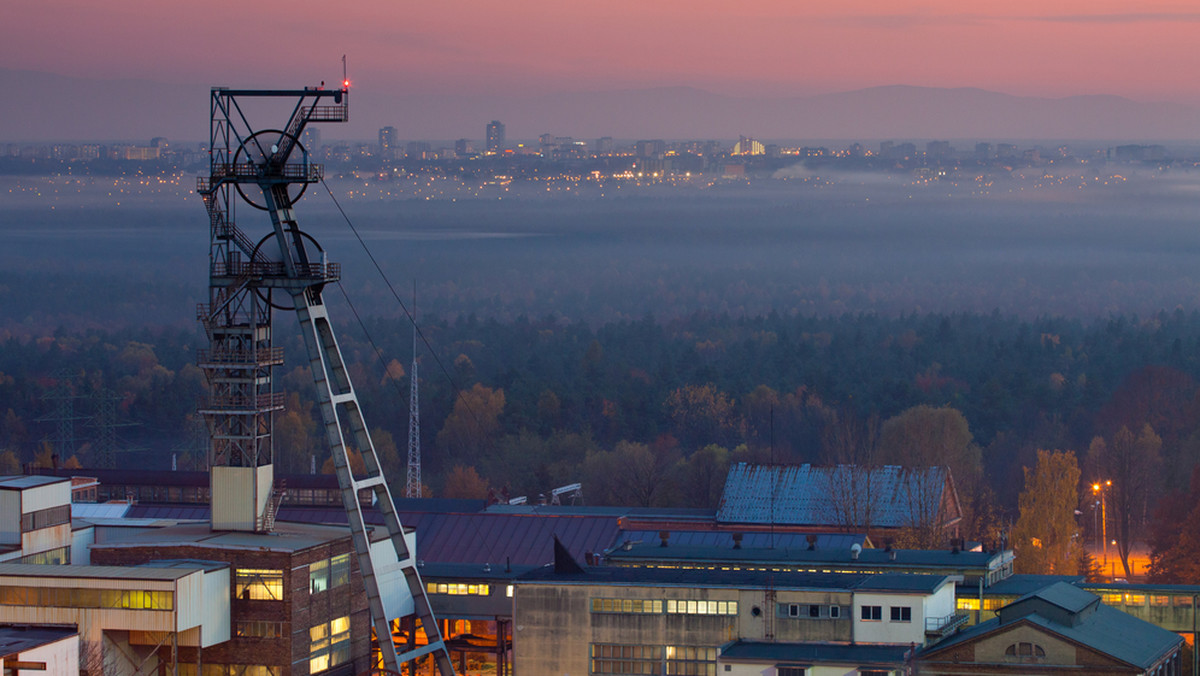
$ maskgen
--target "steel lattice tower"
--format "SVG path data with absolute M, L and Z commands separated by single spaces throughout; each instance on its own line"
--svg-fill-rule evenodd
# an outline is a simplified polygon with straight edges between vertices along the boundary
M 309 184 L 321 181 L 323 168 L 312 163 L 299 140 L 309 123 L 348 121 L 348 89 L 238 90 L 213 88 L 210 106 L 210 176 L 199 179 L 197 191 L 203 198 L 210 220 L 210 303 L 200 306 L 198 314 L 211 342 L 197 357 L 210 382 L 210 400 L 202 411 L 208 421 L 211 440 L 209 455 L 213 529 L 271 531 L 281 494 L 273 488 L 272 418 L 282 408 L 283 396 L 273 390 L 272 368 L 283 363 L 282 349 L 272 344 L 272 314 L 274 309 L 294 311 L 300 322 L 326 435 L 330 448 L 384 666 L 398 672 L 400 664 L 431 655 L 443 676 L 454 672 L 405 537 L 323 300 L 324 286 L 339 279 L 340 266 L 328 262 L 318 242 L 298 227 L 294 206 Z M 398 655 L 392 637 L 392 622 L 410 598 L 429 644 Z M 238 198 L 269 215 L 271 229 L 255 241 L 245 234 L 232 220 Z M 370 491 L 385 523 L 391 545 L 371 546 L 358 495 Z M 284 104 L 292 110 L 282 130 L 256 127 L 249 120 L 266 109 L 277 115 Z M 348 461 L 347 434 L 354 449 L 361 453 L 367 475 L 354 477 Z
M 419 405 L 418 388 L 417 332 L 415 318 L 415 303 L 414 301 L 413 342 L 413 356 L 410 379 L 410 398 L 408 452 L 406 494 L 407 498 L 422 498 L 421 473 L 420 438 Z

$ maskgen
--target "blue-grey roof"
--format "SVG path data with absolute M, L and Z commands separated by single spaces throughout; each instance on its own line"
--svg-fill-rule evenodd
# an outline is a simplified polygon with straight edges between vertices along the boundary
M 751 661 L 782 662 L 804 664 L 829 664 L 867 666 L 886 665 L 902 665 L 910 649 L 909 645 L 896 645 L 813 643 L 767 642 L 747 640 L 736 640 L 721 647 L 719 661 Z
M 950 580 L 946 575 L 918 575 L 894 573 L 877 574 L 861 573 L 818 573 L 783 571 L 733 570 L 709 570 L 674 568 L 641 568 L 606 566 L 585 566 L 583 573 L 557 573 L 552 566 L 544 566 L 519 577 L 521 581 L 560 584 L 639 586 L 680 586 L 696 588 L 726 587 L 739 589 L 772 587 L 776 589 L 865 590 L 880 592 L 917 593 L 933 593 Z
M 870 512 L 869 522 L 872 526 L 897 528 L 910 527 L 940 519 L 948 521 L 958 518 L 957 514 L 939 514 L 945 490 L 950 489 L 949 471 L 946 467 L 910 468 L 890 466 L 861 469 L 847 465 L 832 467 L 814 467 L 810 465 L 753 465 L 738 462 L 728 473 L 717 517 L 719 523 L 776 523 L 802 525 L 850 525 L 864 517 L 852 515 L 851 511 Z M 873 496 L 848 500 L 845 496 L 851 493 L 858 496 Z
M 765 532 L 740 533 L 742 540 L 742 549 L 799 549 L 808 547 L 808 533 L 788 532 L 771 533 Z M 670 547 L 734 548 L 733 531 L 694 531 L 670 530 L 668 540 Z M 854 544 L 865 547 L 867 537 L 863 534 L 845 533 L 814 533 L 815 545 L 818 550 L 843 550 L 848 552 Z M 615 546 L 625 542 L 657 544 L 661 543 L 660 530 L 622 530 L 617 535 Z
M 1054 604 L 1063 603 L 1080 610 L 1088 609 L 1087 614 L 1074 625 L 1057 622 L 1036 612 L 1004 621 L 1001 616 L 963 630 L 923 650 L 921 657 L 931 657 L 948 648 L 1006 630 L 1020 623 L 1028 623 L 1048 632 L 1140 669 L 1147 669 L 1178 648 L 1183 641 L 1179 635 L 1102 604 L 1091 605 L 1099 600 L 1095 595 L 1060 582 L 1005 607 L 1008 608 L 1031 599 L 1040 599 Z
M 815 565 L 848 566 L 864 569 L 895 569 L 910 570 L 923 568 L 953 570 L 973 569 L 988 570 L 998 567 L 1011 557 L 1011 552 L 976 552 L 944 550 L 874 549 L 862 549 L 855 558 L 851 549 L 791 548 L 748 548 L 689 546 L 673 544 L 676 533 L 672 533 L 668 546 L 662 548 L 657 537 L 653 541 L 625 545 L 623 541 L 604 554 L 617 565 L 643 565 L 651 561 L 672 561 L 694 563 L 712 562 L 791 566 Z
M 1055 582 L 1055 583 L 1033 591 L 1009 605 L 1010 608 L 1028 600 L 1037 599 L 1047 602 L 1069 613 L 1080 613 L 1089 606 L 1099 602 L 1099 596 L 1064 582 Z
M 985 587 L 983 592 L 985 596 L 1007 596 L 1019 598 L 1044 588 L 1057 582 L 1066 582 L 1072 584 L 1080 583 L 1085 579 L 1081 576 L 1021 574 L 1014 574 L 1003 580 L 996 582 L 989 586 Z
M 0 659 L 9 660 L 23 652 L 54 643 L 68 637 L 76 635 L 78 631 L 73 626 L 57 625 L 34 625 L 0 624 Z M 7 668 L 3 671 L 8 672 Z
M 45 476 L 27 475 L 8 475 L 6 476 L 0 476 L 0 490 L 18 490 L 65 482 L 69 482 L 69 479 Z
M 483 512 L 467 513 L 411 512 L 398 510 L 399 521 L 407 528 L 416 528 L 416 556 L 421 561 L 501 565 L 534 566 L 553 561 L 553 540 L 556 535 L 572 555 L 582 561 L 588 552 L 601 552 L 613 543 L 619 527 L 616 516 L 517 515 Z M 281 507 L 276 523 L 346 524 L 345 511 L 340 508 Z M 175 519 L 208 519 L 208 506 L 134 505 L 128 517 Z M 383 525 L 382 515 L 374 509 L 363 509 L 363 518 L 368 525 Z

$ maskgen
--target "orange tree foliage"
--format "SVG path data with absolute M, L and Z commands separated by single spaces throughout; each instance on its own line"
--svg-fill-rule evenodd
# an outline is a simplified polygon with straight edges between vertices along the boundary
M 1024 489 L 1019 498 L 1020 513 L 1011 536 L 1016 553 L 1016 570 L 1021 573 L 1044 574 L 1075 574 L 1079 566 L 1079 557 L 1075 511 L 1079 501 L 1078 494 L 1080 471 L 1075 454 L 1071 451 L 1055 451 L 1039 450 L 1036 468 L 1024 468 L 1025 480 Z

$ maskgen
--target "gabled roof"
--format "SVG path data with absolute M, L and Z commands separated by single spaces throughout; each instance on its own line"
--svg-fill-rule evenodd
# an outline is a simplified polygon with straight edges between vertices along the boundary
M 814 467 L 810 465 L 756 465 L 737 463 L 728 473 L 717 517 L 718 522 L 735 523 L 814 525 L 842 524 L 848 520 L 847 510 L 870 511 L 870 526 L 897 528 L 911 527 L 931 522 L 951 523 L 959 518 L 950 471 L 945 467 L 907 468 L 893 465 L 861 469 L 848 465 L 832 467 Z M 952 513 L 941 514 L 947 491 L 952 504 Z M 861 500 L 858 506 L 849 505 L 848 500 Z
M 1031 626 L 1139 669 L 1147 669 L 1178 648 L 1183 639 L 1178 635 L 1115 609 L 1098 603 L 1099 597 L 1064 582 L 1059 582 L 1040 591 L 1030 594 L 1000 610 L 999 616 L 958 633 L 923 650 L 919 659 L 927 659 L 953 647 L 1007 631 L 1011 628 L 1023 624 Z M 1055 612 L 1043 613 L 1039 606 L 1049 605 L 1079 619 L 1073 625 L 1054 620 Z M 1028 603 L 1022 611 L 1006 616 L 1005 610 Z

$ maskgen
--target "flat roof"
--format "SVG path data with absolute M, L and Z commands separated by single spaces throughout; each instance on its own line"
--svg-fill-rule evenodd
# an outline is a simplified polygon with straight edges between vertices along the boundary
M 6 659 L 22 652 L 50 644 L 78 634 L 75 626 L 56 625 L 0 624 L 0 659 Z
M 652 560 L 701 562 L 706 561 L 727 563 L 801 565 L 852 565 L 866 567 L 895 568 L 933 567 L 954 569 L 965 568 L 989 569 L 1011 556 L 1011 552 L 980 552 L 943 550 L 883 549 L 862 549 L 856 559 L 850 548 L 823 549 L 819 548 L 763 548 L 743 547 L 739 549 L 727 547 L 672 545 L 668 539 L 668 546 L 664 547 L 657 543 L 624 543 L 604 553 L 612 561 L 637 562 Z
M 552 566 L 544 566 L 516 579 L 521 582 L 585 585 L 624 585 L 753 588 L 772 586 L 776 589 L 838 591 L 864 591 L 930 594 L 951 580 L 948 576 L 890 573 L 810 573 L 806 572 L 741 570 L 717 571 L 701 569 L 620 567 L 614 566 L 583 566 L 584 573 L 557 573 Z
M 29 475 L 10 475 L 6 476 L 0 476 L 0 490 L 20 490 L 53 484 L 62 483 L 69 483 L 70 479 L 49 476 Z
M 192 546 L 217 549 L 246 549 L 263 551 L 286 552 L 300 551 L 350 537 L 350 530 L 346 527 L 294 523 L 277 521 L 273 533 L 260 533 L 233 531 L 213 531 L 208 523 L 183 523 L 161 528 L 132 530 L 122 535 L 120 540 L 94 544 L 93 549 L 149 547 Z
M 727 659 L 816 664 L 823 663 L 866 665 L 895 665 L 904 661 L 911 646 L 905 645 L 768 642 L 747 640 L 736 640 L 721 647 L 719 660 Z
M 0 577 L 65 578 L 104 579 L 121 579 L 171 581 L 181 579 L 197 571 L 196 567 L 155 568 L 144 566 L 103 566 L 81 565 L 6 564 L 0 564 Z

